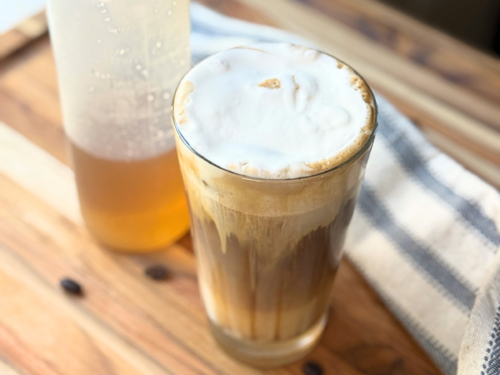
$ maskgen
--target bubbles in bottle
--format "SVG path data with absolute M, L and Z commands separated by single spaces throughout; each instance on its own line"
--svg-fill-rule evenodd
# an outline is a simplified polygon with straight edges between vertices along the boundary
M 69 131 L 71 138 L 83 148 L 103 157 L 127 159 L 125 153 L 134 158 L 148 157 L 165 151 L 165 147 L 173 147 L 173 141 L 165 130 L 170 124 L 171 102 L 175 88 L 171 85 L 172 77 L 181 77 L 189 64 L 189 55 L 184 53 L 184 45 L 179 45 L 182 35 L 165 23 L 165 17 L 188 16 L 177 14 L 182 3 L 178 0 L 144 0 L 148 6 L 143 8 L 149 18 L 143 18 L 131 6 L 121 11 L 111 1 L 98 0 L 85 8 L 94 25 L 88 32 L 90 40 L 88 58 L 91 62 L 86 71 L 87 79 L 82 80 L 82 88 L 92 104 L 87 110 L 93 114 L 95 123 L 92 127 L 84 121 L 78 123 L 80 128 L 75 123 Z M 143 37 L 147 40 L 146 49 L 136 47 Z M 181 59 L 185 61 L 184 68 L 178 67 Z M 133 146 L 127 145 L 126 140 L 133 140 Z M 111 100 L 110 89 L 117 99 Z M 173 47 L 174 38 L 177 42 L 177 46 Z M 171 27 L 177 27 L 177 22 Z

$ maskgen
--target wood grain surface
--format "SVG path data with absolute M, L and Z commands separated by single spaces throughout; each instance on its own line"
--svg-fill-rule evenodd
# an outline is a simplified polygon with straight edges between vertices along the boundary
M 34 40 L 46 34 L 48 27 L 45 12 L 42 12 L 29 18 L 22 22 L 13 29 L 0 35 L 0 60 L 3 58 L 8 56 L 17 50 L 25 46 Z
M 391 374 L 427 375 L 440 373 L 395 319 L 349 262 L 343 261 L 334 287 L 332 316 L 320 345 L 303 361 L 281 369 L 262 371 L 247 367 L 226 356 L 216 345 L 210 335 L 196 280 L 195 260 L 189 235 L 166 250 L 149 255 L 133 256 L 113 253 L 100 248 L 84 227 L 78 211 L 72 173 L 69 168 L 59 103 L 55 69 L 48 36 L 42 36 L 0 60 L 0 122 L 0 182 L 0 371 L 1 375 L 158 374 L 301 374 L 305 360 L 315 360 L 323 365 L 326 375 Z M 470 169 L 500 186 L 497 172 L 500 162 L 498 144 L 500 69 L 497 61 L 370 0 L 239 0 L 202 0 L 209 6 L 229 15 L 298 32 L 357 67 L 375 87 L 415 120 L 436 144 L 440 145 L 451 154 L 464 155 Z M 72 277 L 84 286 L 84 296 L 76 298 L 63 293 L 58 285 L 61 277 Z M 159 263 L 166 265 L 171 273 L 166 281 L 156 282 L 144 276 L 146 266 Z

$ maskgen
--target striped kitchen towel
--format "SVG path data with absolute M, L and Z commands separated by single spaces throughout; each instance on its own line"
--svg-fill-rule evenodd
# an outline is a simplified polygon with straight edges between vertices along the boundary
M 500 222 L 500 194 L 495 190 L 428 143 L 412 123 L 383 98 L 377 94 L 379 109 L 379 128 L 346 245 L 347 255 L 362 273 L 396 316 L 446 374 L 472 374 L 483 375 L 500 374 L 500 236 L 498 226 Z M 220 50 L 246 44 L 265 41 L 284 41 L 311 46 L 308 41 L 286 32 L 225 17 L 193 2 L 192 7 L 192 49 L 194 63 Z
M 487 279 L 488 272 L 500 258 L 496 255 L 500 244 L 500 236 L 496 224 L 500 218 L 500 194 L 495 190 L 428 143 L 414 125 L 379 95 L 379 129 L 347 242 L 348 255 L 389 307 L 446 374 L 456 374 L 460 349 L 478 291 Z M 494 324 L 493 313 L 490 320 L 480 320 L 481 324 Z

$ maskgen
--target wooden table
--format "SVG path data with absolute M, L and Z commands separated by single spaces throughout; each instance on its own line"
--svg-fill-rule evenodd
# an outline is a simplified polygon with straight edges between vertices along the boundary
M 0 60 L 0 120 L 8 126 L 0 125 L 0 371 L 1 375 L 158 374 L 299 374 L 306 359 L 322 363 L 326 375 L 389 374 L 440 374 L 436 368 L 385 307 L 349 262 L 343 261 L 335 284 L 331 319 L 320 345 L 303 361 L 281 369 L 261 371 L 244 366 L 227 357 L 216 345 L 209 334 L 196 280 L 195 262 L 189 235 L 168 249 L 149 255 L 131 256 L 112 253 L 100 248 L 86 230 L 77 210 L 71 172 L 64 165 L 68 163 L 57 89 L 55 68 L 48 37 L 43 35 Z M 430 139 L 491 183 L 500 186 L 500 64 L 495 60 L 371 0 L 203 0 L 202 2 L 224 13 L 252 21 L 286 28 L 312 39 L 324 49 L 346 60 L 359 69 L 372 85 L 416 121 Z M 65 276 L 79 280 L 85 288 L 85 297 L 75 298 L 63 294 L 58 281 Z M 149 264 L 165 264 L 172 274 L 167 281 L 156 282 L 144 276 L 144 270 Z

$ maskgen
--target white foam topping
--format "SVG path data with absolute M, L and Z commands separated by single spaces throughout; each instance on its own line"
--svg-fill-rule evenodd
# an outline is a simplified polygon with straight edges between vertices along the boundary
M 259 44 L 225 51 L 206 59 L 188 73 L 183 80 L 175 98 L 175 119 L 184 138 L 194 150 L 218 166 L 251 176 L 270 178 L 291 178 L 313 174 L 338 164 L 340 155 L 353 146 L 360 149 L 360 141 L 372 130 L 370 105 L 365 101 L 367 88 L 360 86 L 361 80 L 349 69 L 330 56 L 308 48 L 285 44 Z

